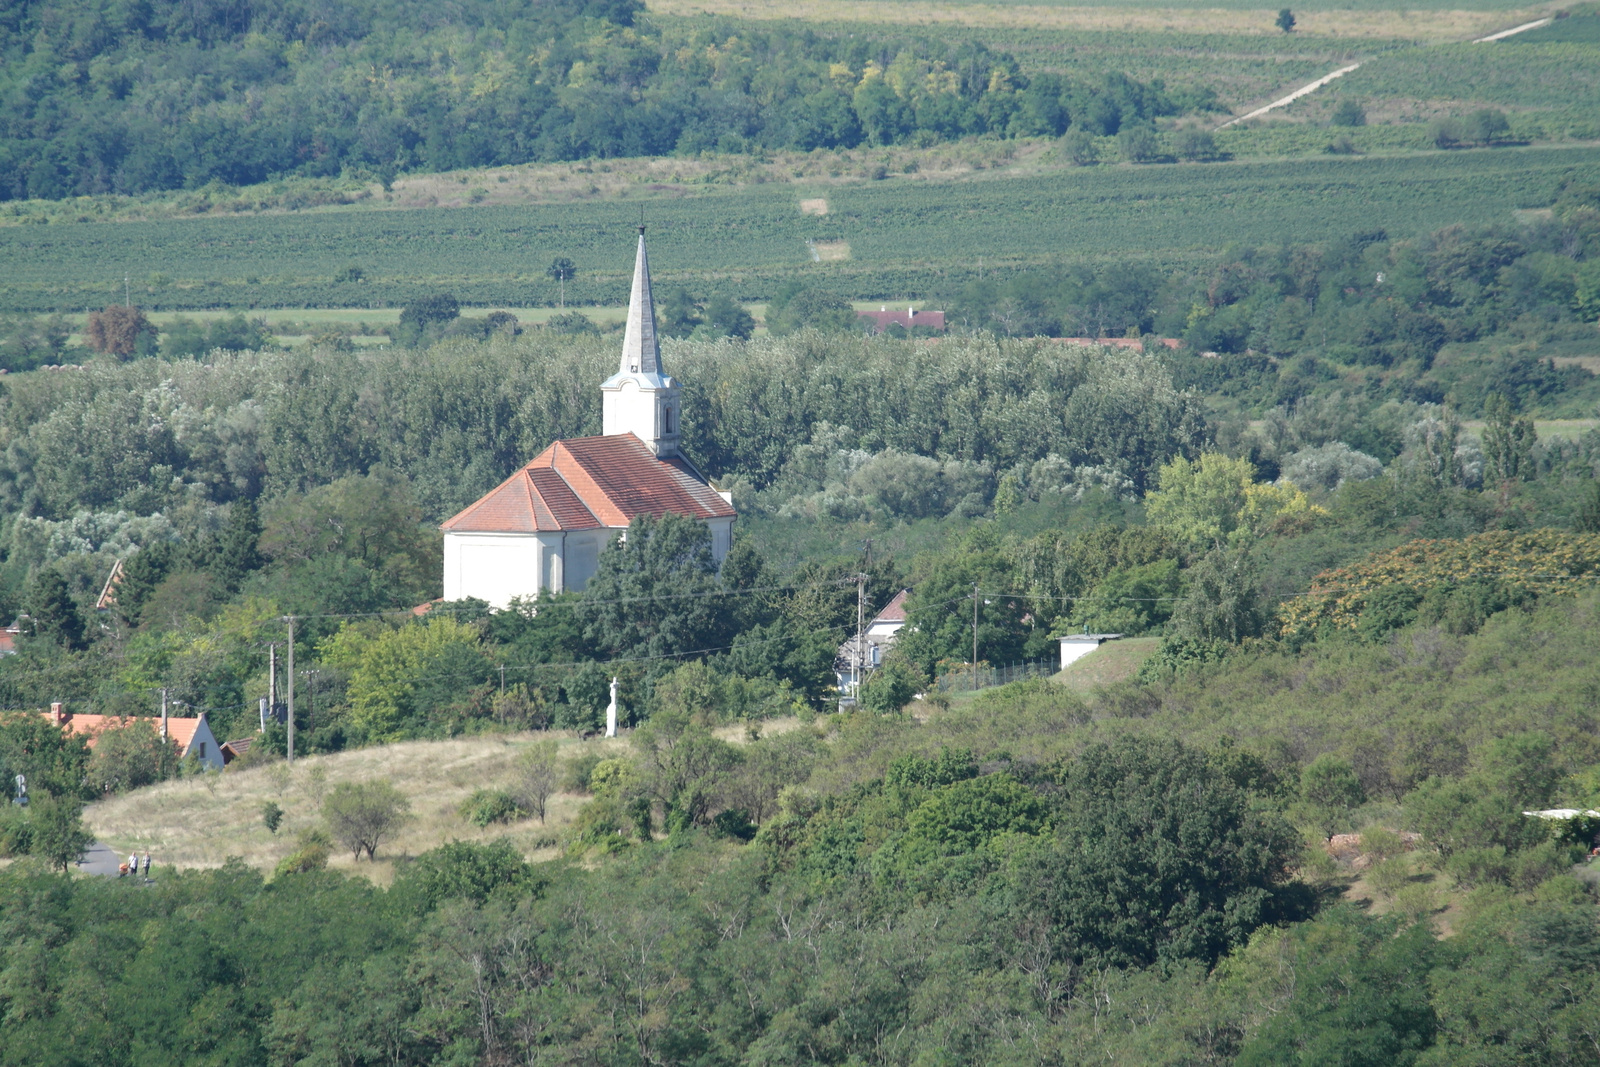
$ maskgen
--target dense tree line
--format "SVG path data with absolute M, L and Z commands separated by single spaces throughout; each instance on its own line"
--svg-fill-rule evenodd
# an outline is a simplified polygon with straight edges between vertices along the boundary
M 635 0 L 454 4 L 448 13 L 408 0 L 342 0 L 332 3 L 157 3 L 22 3 L 1 14 L 0 198 L 47 197 L 260 182 L 279 175 L 363 172 L 389 180 L 395 173 L 551 160 L 782 148 L 807 149 L 944 140 L 970 135 L 1058 135 L 1073 127 L 1110 135 L 1126 124 L 1214 104 L 1210 92 L 1172 91 L 1116 74 L 1093 80 L 1022 72 L 1014 60 L 981 47 L 728 25 L 663 30 L 647 21 Z
M 1526 227 L 1473 230 L 1456 227 L 1404 241 L 1376 231 L 1325 245 L 1231 250 L 1201 270 L 1168 272 L 1131 261 L 983 281 L 949 296 L 950 320 L 1009 336 L 1058 335 L 1101 337 L 1147 334 L 1183 339 L 1191 353 L 1210 352 L 1222 358 L 1179 362 L 1179 381 L 1204 393 L 1238 397 L 1251 407 L 1293 401 L 1343 374 L 1381 380 L 1391 395 L 1437 403 L 1452 395 L 1465 412 L 1478 414 L 1483 397 L 1498 391 L 1520 407 L 1545 404 L 1591 381 L 1583 372 L 1532 358 L 1462 359 L 1434 365 L 1443 346 L 1498 339 L 1511 344 L 1600 319 L 1600 188 L 1574 185 L 1563 191 L 1549 218 Z

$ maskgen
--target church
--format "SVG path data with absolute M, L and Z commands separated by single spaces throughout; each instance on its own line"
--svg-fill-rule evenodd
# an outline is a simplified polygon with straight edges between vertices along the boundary
M 735 511 L 730 496 L 712 488 L 679 448 L 681 408 L 679 386 L 662 370 L 644 232 L 641 226 L 619 371 L 602 384 L 603 436 L 557 441 L 489 493 L 443 524 L 444 599 L 478 598 L 498 609 L 506 607 L 513 598 L 582 590 L 596 570 L 601 549 L 642 514 L 657 518 L 669 513 L 705 522 L 710 528 L 712 552 L 719 564 L 730 548 Z

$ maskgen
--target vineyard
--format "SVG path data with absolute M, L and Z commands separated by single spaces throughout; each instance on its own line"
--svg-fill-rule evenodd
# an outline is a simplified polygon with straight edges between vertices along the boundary
M 1230 245 L 1322 240 L 1382 229 L 1398 237 L 1451 225 L 1508 221 L 1514 209 L 1547 206 L 1562 182 L 1594 173 L 1600 148 L 1478 150 L 1391 158 L 1332 158 L 1265 163 L 1085 167 L 1037 176 L 993 176 L 961 181 L 871 181 L 827 188 L 828 216 L 802 215 L 797 202 L 811 194 L 801 185 L 762 185 L 700 193 L 667 187 L 645 209 L 660 283 L 711 280 L 745 300 L 764 300 L 783 282 L 803 274 L 858 299 L 906 298 L 944 290 L 981 272 L 1133 252 L 1176 263 Z M 381 307 L 402 303 L 421 293 L 446 289 L 473 305 L 550 305 L 557 293 L 542 269 L 558 254 L 572 257 L 581 270 L 565 293 L 572 304 L 621 303 L 632 254 L 626 235 L 640 219 L 637 202 L 601 201 L 568 205 L 340 212 L 138 223 L 15 226 L 0 229 L 0 257 L 9 267 L 0 284 L 0 309 L 76 311 L 121 299 L 128 275 L 137 301 L 150 309 L 246 307 Z M 851 260 L 813 263 L 807 242 L 848 241 Z M 350 265 L 361 268 L 361 281 L 334 281 Z

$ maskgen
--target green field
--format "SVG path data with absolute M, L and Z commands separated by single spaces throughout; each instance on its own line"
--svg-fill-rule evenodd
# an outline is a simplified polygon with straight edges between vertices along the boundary
M 901 299 L 944 289 L 981 271 L 1133 252 L 1175 262 L 1229 245 L 1324 240 L 1382 228 L 1401 236 L 1453 224 L 1510 222 L 1512 210 L 1548 205 L 1563 181 L 1595 173 L 1600 148 L 1546 148 L 1436 153 L 1409 156 L 1206 165 L 1101 166 L 1039 175 L 942 182 L 895 180 L 828 187 L 829 214 L 819 218 L 799 212 L 804 187 L 758 186 L 654 200 L 646 208 L 658 281 L 716 282 L 747 300 L 764 299 L 784 280 L 806 275 L 863 300 Z M 145 307 L 391 307 L 423 292 L 446 288 L 472 305 L 548 305 L 556 295 L 542 268 L 556 255 L 571 255 L 582 271 L 567 291 L 569 304 L 617 304 L 623 299 L 639 205 L 612 201 L 553 206 L 346 212 L 136 223 L 23 226 L 0 229 L 0 308 L 77 311 L 121 298 L 124 275 L 147 280 L 137 298 Z M 847 242 L 849 259 L 814 263 L 808 242 Z M 334 283 L 333 276 L 352 263 L 365 269 L 366 281 Z

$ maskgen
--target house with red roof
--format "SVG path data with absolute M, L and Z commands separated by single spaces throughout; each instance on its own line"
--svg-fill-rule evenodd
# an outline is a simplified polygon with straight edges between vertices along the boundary
M 835 663 L 835 671 L 841 694 L 853 694 L 870 673 L 878 668 L 906 622 L 906 602 L 912 590 L 903 589 L 866 625 L 860 635 L 851 637 L 840 646 Z
M 159 722 L 151 722 L 162 736 L 171 739 L 177 744 L 181 759 L 194 755 L 200 763 L 219 771 L 223 769 L 227 756 L 211 731 L 204 712 L 195 717 L 160 716 Z M 68 711 L 62 702 L 51 703 L 48 714 L 52 722 L 71 733 L 86 737 L 89 747 L 93 748 L 100 735 L 107 730 L 124 728 L 142 720 L 138 717 L 75 713 Z
M 894 326 L 898 326 L 908 331 L 916 327 L 942 332 L 946 325 L 944 311 L 920 311 L 911 307 L 901 310 L 891 310 L 881 305 L 879 311 L 858 311 L 858 318 L 863 324 L 872 323 L 874 333 L 882 334 Z
M 617 373 L 602 383 L 603 435 L 555 442 L 494 489 L 442 525 L 444 536 L 444 599 L 474 597 L 502 609 L 517 597 L 582 590 L 597 569 L 600 550 L 640 516 L 680 515 L 708 524 L 714 558 L 720 562 L 731 547 L 735 511 L 729 495 L 715 490 L 680 450 L 681 401 L 679 384 L 662 370 L 644 232 L 641 226 L 622 353 Z

